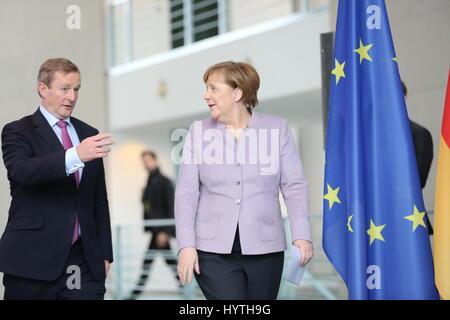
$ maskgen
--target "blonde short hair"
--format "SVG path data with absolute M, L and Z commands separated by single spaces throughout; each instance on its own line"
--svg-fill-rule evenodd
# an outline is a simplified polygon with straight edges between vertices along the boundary
M 251 108 L 254 108 L 258 103 L 257 92 L 260 86 L 260 78 L 255 68 L 250 64 L 242 62 L 225 61 L 227 62 L 221 62 L 209 67 L 204 74 L 203 80 L 205 84 L 212 73 L 220 71 L 224 77 L 225 83 L 234 89 L 239 88 L 242 90 L 242 95 L 241 100 L 251 112 Z

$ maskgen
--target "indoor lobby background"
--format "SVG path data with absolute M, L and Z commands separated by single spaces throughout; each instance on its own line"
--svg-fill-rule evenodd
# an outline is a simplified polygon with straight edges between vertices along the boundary
M 36 88 L 36 77 L 40 65 L 49 57 L 65 57 L 76 63 L 81 69 L 82 85 L 74 116 L 96 127 L 102 132 L 111 132 L 116 143 L 111 154 L 105 161 L 115 249 L 115 259 L 108 281 L 107 299 L 123 299 L 137 279 L 149 235 L 143 232 L 141 194 L 148 176 L 139 158 L 142 150 L 150 148 L 159 155 L 162 171 L 176 182 L 177 166 L 171 161 L 171 153 L 178 140 L 170 139 L 174 130 L 188 127 L 192 121 L 208 118 L 209 111 L 203 99 L 204 87 L 202 76 L 208 66 L 224 60 L 246 61 L 253 64 L 261 75 L 260 104 L 256 110 L 286 118 L 295 137 L 309 184 L 311 216 L 316 254 L 301 285 L 297 287 L 283 281 L 279 299 L 346 299 L 346 289 L 321 249 L 324 154 L 323 135 L 320 34 L 334 31 L 338 0 L 24 0 L 0 0 L 0 126 L 34 112 L 40 103 Z M 386 0 L 401 76 L 408 87 L 408 111 L 410 118 L 429 129 L 434 141 L 434 158 L 424 194 L 425 205 L 428 210 L 433 210 L 437 156 L 448 68 L 450 64 L 450 0 Z M 168 267 L 160 257 L 155 262 L 142 299 L 203 299 L 195 284 L 180 290 Z M 2 163 L 0 167 L 0 232 L 4 231 L 10 199 L 6 171 Z

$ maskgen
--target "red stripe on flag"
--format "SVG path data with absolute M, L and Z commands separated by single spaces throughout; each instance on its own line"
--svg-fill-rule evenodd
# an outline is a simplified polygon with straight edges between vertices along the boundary
M 442 130 L 441 134 L 447 145 L 450 149 L 450 71 L 449 69 L 448 78 L 448 83 L 447 87 L 446 98 L 444 108 L 443 120 L 442 125 Z

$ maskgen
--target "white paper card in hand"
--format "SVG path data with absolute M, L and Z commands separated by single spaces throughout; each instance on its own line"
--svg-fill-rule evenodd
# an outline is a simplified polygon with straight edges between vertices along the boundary
M 301 283 L 306 267 L 306 265 L 302 267 L 300 265 L 301 253 L 299 248 L 293 245 L 291 247 L 291 259 L 289 271 L 287 278 L 288 281 L 294 284 L 298 285 Z

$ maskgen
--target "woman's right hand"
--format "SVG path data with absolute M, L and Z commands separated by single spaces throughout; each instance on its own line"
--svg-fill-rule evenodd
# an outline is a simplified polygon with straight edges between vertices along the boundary
M 192 280 L 193 273 L 194 269 L 197 274 L 200 274 L 200 270 L 198 260 L 197 250 L 193 247 L 185 247 L 180 250 L 178 261 L 178 265 L 177 269 L 179 278 L 182 285 L 189 284 Z

